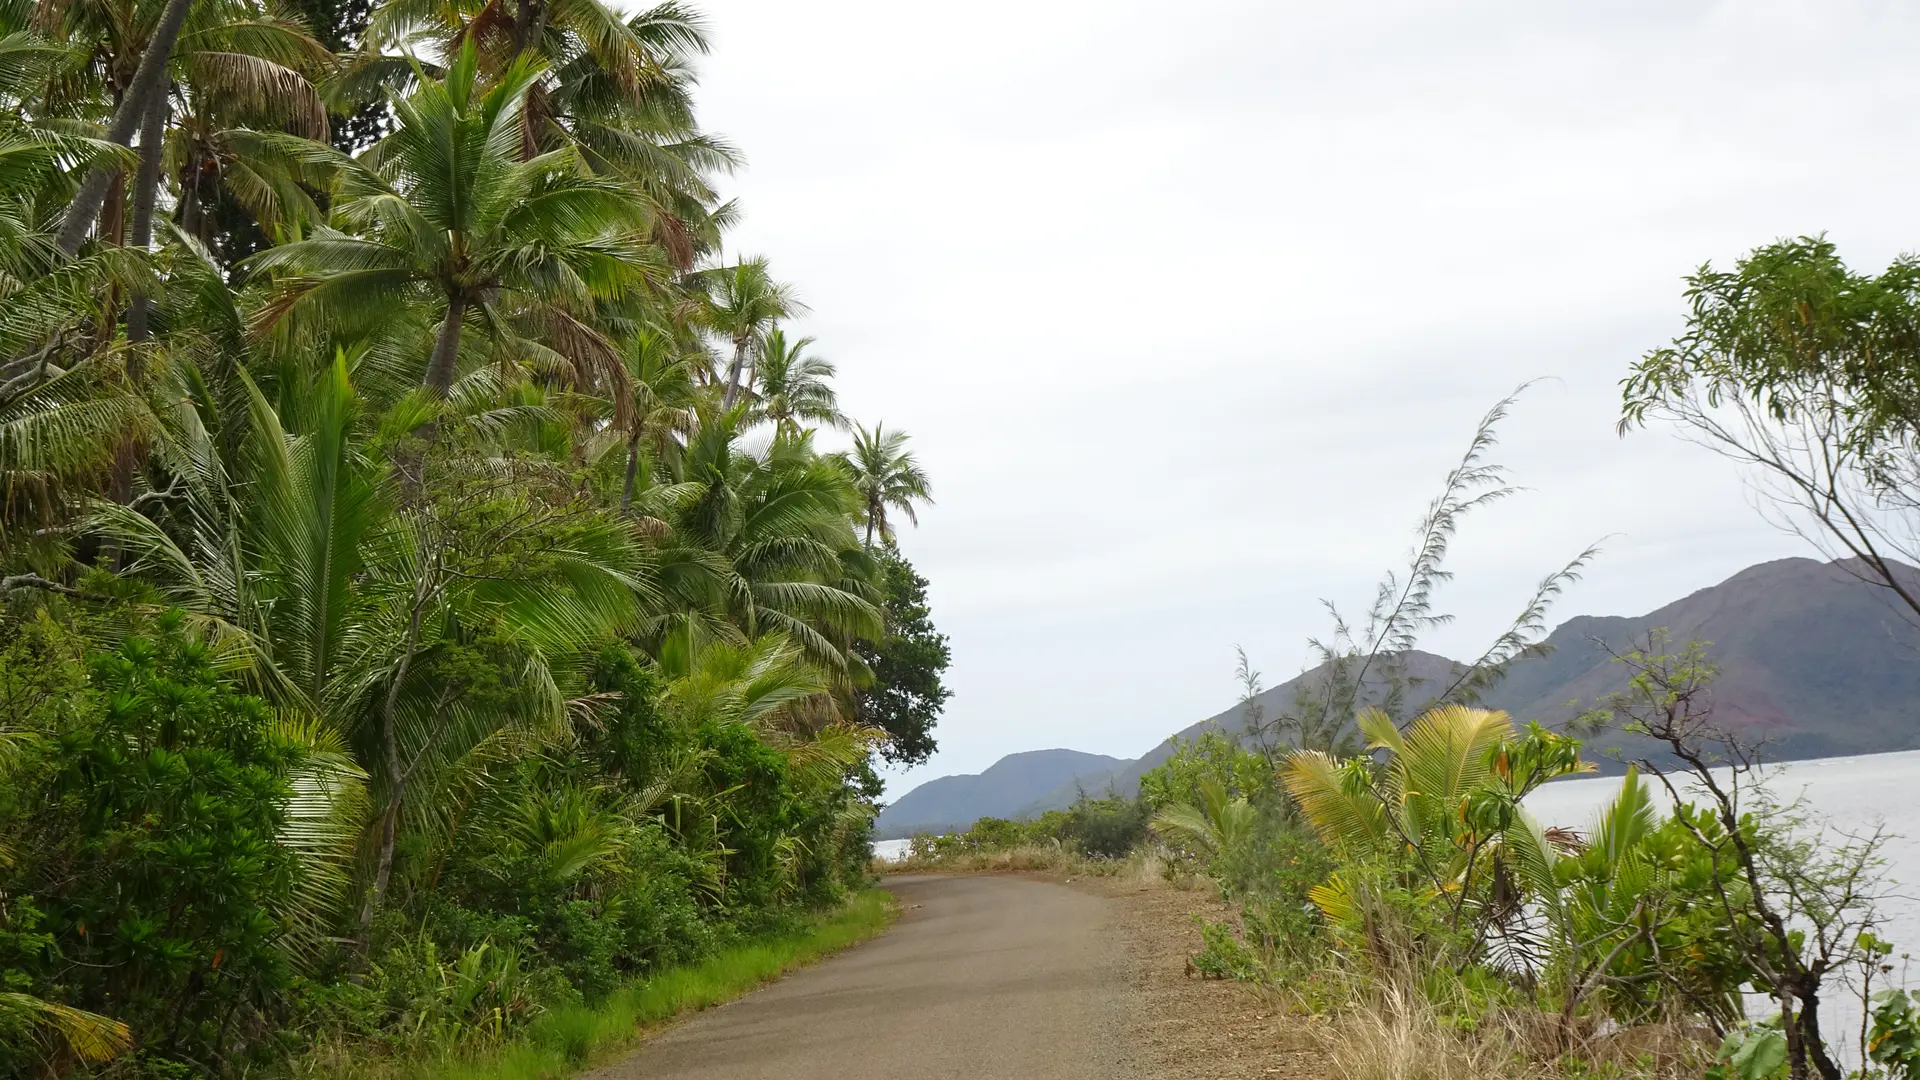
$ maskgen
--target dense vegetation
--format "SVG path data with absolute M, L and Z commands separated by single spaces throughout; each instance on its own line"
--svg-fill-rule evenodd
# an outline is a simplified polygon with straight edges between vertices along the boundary
M 763 259 L 724 256 L 721 241 L 738 211 L 713 185 L 739 158 L 694 119 L 692 60 L 707 46 L 699 18 L 672 2 L 625 18 L 596 0 L 483 5 L 249 0 L 79 0 L 0 5 L 0 659 L 0 1075 L 214 1076 L 339 1069 L 505 1040 L 537 1018 L 619 999 L 646 976 L 787 927 L 840 899 L 864 877 L 877 756 L 915 762 L 931 754 L 947 656 L 917 575 L 893 542 L 930 492 L 903 434 L 843 417 L 827 360 L 781 325 L 803 308 Z

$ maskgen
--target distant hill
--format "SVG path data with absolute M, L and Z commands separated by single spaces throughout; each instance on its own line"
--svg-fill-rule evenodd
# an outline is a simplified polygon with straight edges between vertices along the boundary
M 1079 777 L 1077 785 L 1061 785 L 1042 794 L 1020 808 L 1019 816 L 1032 816 L 1050 809 L 1070 807 L 1082 789 L 1092 794 L 1115 794 L 1130 798 L 1137 790 L 1140 777 L 1167 761 L 1174 753 L 1175 740 L 1193 740 L 1209 729 L 1240 736 L 1247 729 L 1247 704 L 1237 703 L 1219 713 L 1180 730 L 1136 760 L 1121 762 L 1103 775 Z M 1439 694 L 1458 667 L 1454 662 L 1436 654 L 1414 651 L 1405 656 L 1400 668 L 1411 685 L 1410 696 L 1418 699 L 1423 688 L 1430 694 Z M 1300 691 L 1322 673 L 1318 667 L 1261 693 L 1254 700 L 1261 716 L 1270 719 L 1290 711 Z M 1376 702 L 1385 690 L 1379 679 L 1369 678 L 1369 692 L 1363 699 Z
M 925 782 L 882 810 L 874 826 L 879 839 L 897 838 L 921 831 L 945 831 L 951 828 L 963 829 L 982 816 L 1012 817 L 1040 793 L 1071 785 L 1076 776 L 1104 776 L 1125 763 L 1124 759 L 1064 749 L 1052 749 L 1010 754 L 980 774 L 948 776 Z
M 1714 689 L 1717 715 L 1768 743 L 1768 756 L 1778 760 L 1920 749 L 1920 632 L 1890 603 L 1886 590 L 1862 581 L 1846 564 L 1796 558 L 1760 564 L 1643 616 L 1581 616 L 1570 619 L 1549 635 L 1550 654 L 1518 663 L 1486 697 L 1485 705 L 1507 711 L 1520 721 L 1562 722 L 1626 685 L 1627 674 L 1607 650 L 1623 651 L 1655 628 L 1666 627 L 1676 648 L 1693 639 L 1712 642 L 1707 654 L 1722 670 Z M 1140 777 L 1172 755 L 1173 738 L 1193 738 L 1210 728 L 1237 735 L 1245 729 L 1245 708 L 1238 704 L 1187 727 L 1133 762 L 1084 754 L 1069 774 L 1044 784 L 1045 769 L 1020 770 L 994 785 L 993 808 L 947 815 L 897 811 L 938 785 L 986 779 L 1008 764 L 1033 754 L 1013 754 L 977 777 L 947 777 L 923 783 L 881 814 L 880 823 L 898 835 L 913 832 L 915 824 L 963 827 L 979 816 L 1029 816 L 1070 805 L 1080 793 L 1133 795 Z M 1443 689 L 1460 666 L 1444 657 L 1415 651 L 1403 662 L 1412 703 Z M 1267 718 L 1285 712 L 1315 670 L 1264 692 L 1257 701 Z M 1590 755 L 1606 765 L 1608 752 L 1643 753 L 1630 737 L 1608 734 L 1595 739 Z M 935 804 L 964 812 L 971 804 L 963 799 Z M 1041 751 L 1040 755 L 1069 755 L 1072 751 Z

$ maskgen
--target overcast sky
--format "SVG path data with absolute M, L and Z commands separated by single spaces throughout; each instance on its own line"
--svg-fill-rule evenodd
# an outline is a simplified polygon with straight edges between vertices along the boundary
M 1510 3 L 1049 0 L 991 4 L 706 0 L 716 50 L 703 67 L 703 122 L 744 149 L 749 167 L 728 185 L 746 209 L 735 250 L 766 255 L 813 309 L 800 326 L 837 365 L 848 411 L 909 430 L 938 498 L 902 546 L 928 579 L 936 622 L 953 640 L 952 689 L 933 762 L 891 782 L 894 795 L 931 776 L 980 770 L 1010 751 L 1060 746 L 1130 757 L 1233 701 L 1236 643 L 1275 684 L 1297 673 L 1326 621 L 1320 598 L 1360 610 L 1382 572 L 1402 563 L 1418 516 L 1487 406 L 1524 380 L 1539 378 L 1503 429 L 1498 457 L 1531 492 L 1467 522 L 1440 605 L 1459 620 L 1424 643 L 1456 657 L 1480 650 L 1545 573 L 1600 536 L 1613 539 L 1555 614 L 1640 614 L 1764 559 L 1813 553 L 1760 520 L 1738 472 L 1663 430 L 1616 437 L 1617 384 L 1631 361 L 1679 329 L 1685 273 L 1781 236 L 1826 231 L 1858 267 L 1920 247 L 1919 16 L 1905 3 L 1514 2 Z

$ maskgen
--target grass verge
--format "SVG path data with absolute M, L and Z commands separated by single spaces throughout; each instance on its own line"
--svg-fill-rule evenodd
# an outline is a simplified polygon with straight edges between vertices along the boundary
M 734 999 L 786 974 L 879 934 L 891 924 L 899 910 L 891 894 L 876 888 L 859 891 L 846 906 L 802 930 L 736 946 L 701 962 L 668 970 L 616 992 L 598 1005 L 557 1008 L 535 1019 L 516 1041 L 454 1060 L 415 1063 L 387 1074 L 409 1080 L 556 1080 L 611 1057 L 678 1018 Z

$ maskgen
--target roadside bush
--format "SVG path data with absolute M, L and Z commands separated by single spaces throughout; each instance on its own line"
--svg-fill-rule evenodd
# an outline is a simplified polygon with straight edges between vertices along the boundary
M 1082 854 L 1100 858 L 1122 858 L 1145 840 L 1148 832 L 1149 812 L 1144 802 L 1110 796 L 1102 799 L 1089 799 L 1083 796 L 1068 813 L 1064 839 Z
M 225 1062 L 278 1024 L 272 1007 L 293 980 L 286 948 L 300 868 L 296 851 L 277 842 L 286 829 L 291 775 L 304 758 L 301 744 L 283 734 L 261 700 L 231 690 L 221 676 L 213 648 L 187 631 L 177 612 L 86 658 L 87 683 L 78 683 L 67 659 L 82 646 L 42 623 L 6 656 L 6 685 L 16 742 L 0 843 L 31 854 L 0 874 L 0 967 L 7 983 L 44 1000 L 123 1018 L 146 1054 L 204 1063 Z M 20 664 L 49 664 L 37 672 Z

